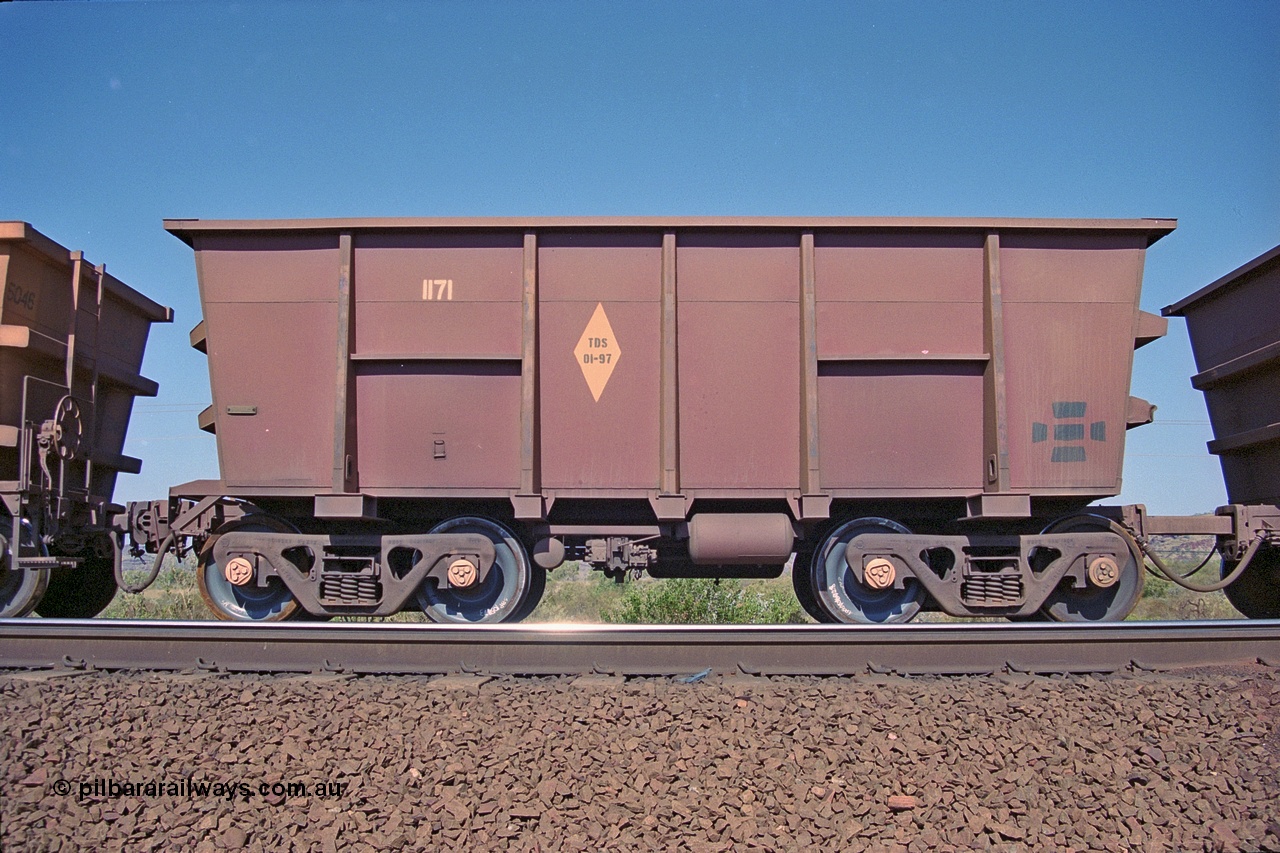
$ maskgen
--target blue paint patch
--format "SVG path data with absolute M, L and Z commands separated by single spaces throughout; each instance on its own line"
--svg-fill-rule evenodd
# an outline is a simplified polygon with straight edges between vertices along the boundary
M 1054 441 L 1080 441 L 1084 439 L 1084 424 L 1060 424 L 1054 426 Z
M 1090 437 L 1092 441 L 1106 442 L 1106 422 L 1094 422 L 1090 424 Z
M 1067 445 L 1053 448 L 1051 461 L 1055 463 L 1061 463 L 1082 462 L 1086 461 L 1086 455 L 1084 447 L 1076 445 Z
M 1052 406 L 1054 417 L 1059 419 L 1072 418 L 1084 418 L 1087 407 L 1087 402 L 1054 402 Z
M 1048 425 L 1040 422 L 1033 422 L 1032 427 L 1032 443 L 1038 443 L 1046 441 L 1048 437 Z

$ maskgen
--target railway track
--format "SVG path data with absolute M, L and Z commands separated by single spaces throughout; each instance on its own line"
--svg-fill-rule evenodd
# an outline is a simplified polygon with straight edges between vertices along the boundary
M 394 623 L 293 624 L 249 625 L 201 622 L 24 619 L 0 621 L 0 669 L 197 670 L 233 672 L 460 673 L 543 675 L 547 674 L 688 675 L 737 672 L 762 675 L 969 674 L 1008 672 L 1049 673 L 1097 673 L 1261 662 L 1280 666 L 1280 621 L 1122 623 L 1109 625 L 955 624 L 873 627 L 851 626 L 731 626 L 501 625 L 466 627 Z

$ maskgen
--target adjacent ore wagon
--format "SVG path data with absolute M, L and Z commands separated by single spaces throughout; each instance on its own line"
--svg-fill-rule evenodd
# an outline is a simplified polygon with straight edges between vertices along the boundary
M 199 423 L 217 437 L 221 479 L 188 483 L 133 515 L 133 537 L 161 551 L 190 535 L 203 543 L 198 581 L 209 605 L 223 618 L 277 619 L 299 614 L 387 614 L 413 607 L 442 622 L 519 619 L 536 605 L 548 569 L 574 558 L 614 576 L 777 576 L 793 557 L 796 593 L 812 615 L 822 620 L 900 622 L 927 608 L 955 614 L 1090 620 L 1123 618 L 1142 592 L 1142 556 L 1114 520 L 1081 510 L 1120 489 L 1125 431 L 1152 420 L 1152 406 L 1128 394 L 1134 349 L 1164 334 L 1166 321 L 1138 309 L 1145 250 L 1175 227 L 1173 220 L 620 218 L 612 219 L 392 219 L 253 221 L 169 220 L 166 228 L 194 248 L 204 317 L 190 338 L 208 357 L 213 403 Z
M 1215 439 L 1208 444 L 1209 453 L 1219 456 L 1230 506 L 1219 509 L 1217 514 L 1233 520 L 1234 535 L 1219 534 L 1224 579 L 1234 579 L 1224 590 L 1234 607 L 1252 618 L 1280 618 L 1280 250 L 1280 245 L 1163 311 L 1165 315 L 1185 317 L 1198 371 L 1191 383 L 1205 395 Z M 1254 536 L 1238 535 L 1243 529 L 1252 529 Z
M 157 384 L 139 374 L 151 323 L 172 321 L 172 313 L 85 260 L 81 252 L 71 252 L 23 222 L 0 222 L 0 498 L 3 502 L 0 518 L 0 616 L 24 615 L 34 610 L 44 616 L 86 617 L 98 614 L 115 594 L 121 542 L 113 527 L 115 514 L 125 509 L 111 503 L 117 473 L 138 473 L 141 462 L 121 454 L 135 396 L 155 396 Z

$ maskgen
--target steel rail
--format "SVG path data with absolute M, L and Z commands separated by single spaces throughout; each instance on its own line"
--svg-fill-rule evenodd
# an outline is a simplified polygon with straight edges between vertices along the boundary
M 203 669 L 230 672 L 283 672 L 556 674 L 605 673 L 639 675 L 740 672 L 765 675 L 952 674 L 1009 672 L 1078 673 L 1250 663 L 1280 664 L 1280 621 L 1144 622 L 1101 625 L 945 624 L 898 626 L 706 626 L 506 625 L 465 627 L 398 623 L 284 624 L 254 625 L 207 622 L 23 619 L 0 619 L 0 668 L 67 668 L 167 670 Z

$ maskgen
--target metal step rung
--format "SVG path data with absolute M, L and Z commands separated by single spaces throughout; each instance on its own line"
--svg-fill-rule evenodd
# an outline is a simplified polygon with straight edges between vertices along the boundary
M 81 558 L 57 557 L 19 557 L 15 569 L 76 568 L 82 563 Z

